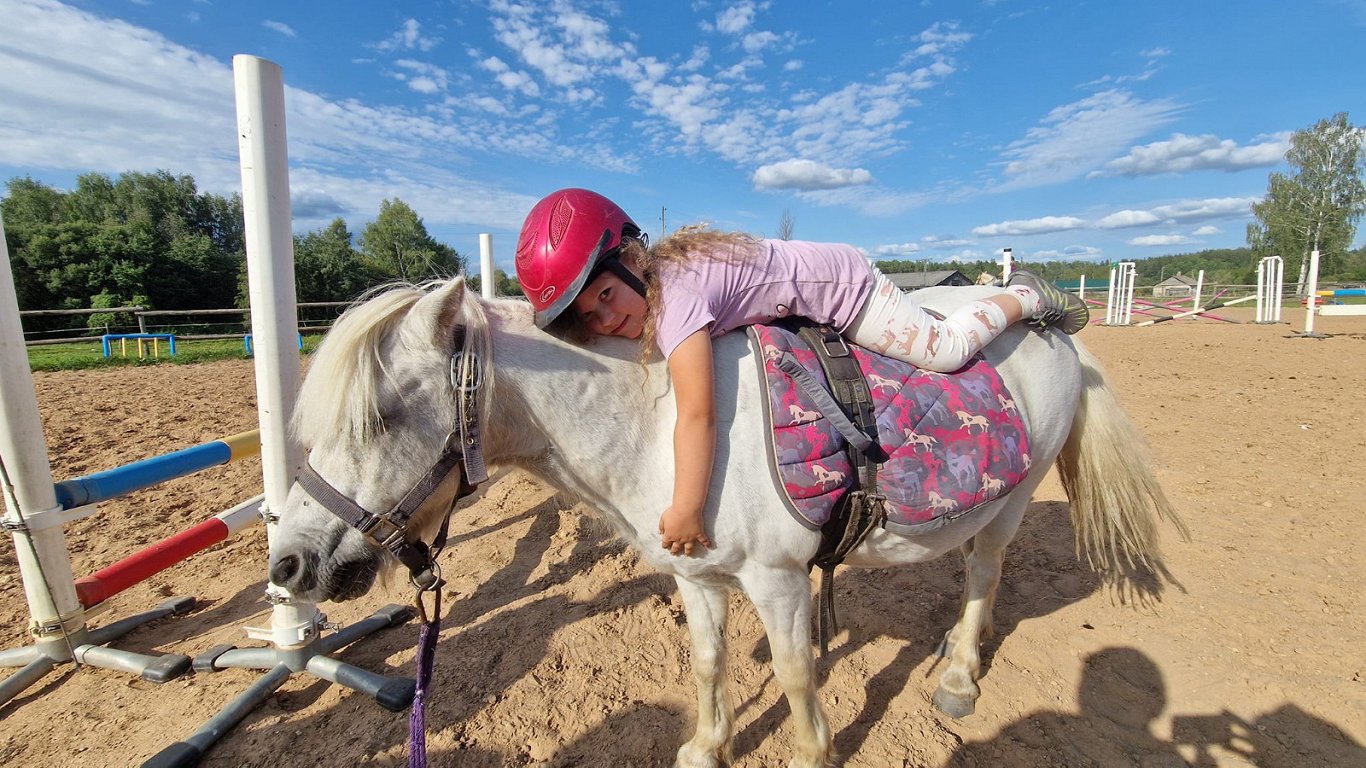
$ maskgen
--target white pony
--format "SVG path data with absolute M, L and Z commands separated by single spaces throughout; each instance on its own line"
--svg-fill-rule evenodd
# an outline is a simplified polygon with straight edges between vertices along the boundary
M 676 753 L 677 766 L 715 766 L 729 762 L 734 716 L 725 681 L 727 590 L 741 589 L 751 598 L 767 630 L 775 675 L 789 701 L 796 731 L 791 767 L 814 768 L 832 760 L 832 737 L 817 696 L 811 648 L 811 590 L 807 563 L 816 551 L 820 535 L 793 522 L 769 474 L 756 361 L 742 332 L 727 335 L 715 343 L 718 443 L 705 523 L 716 548 L 692 557 L 670 555 L 659 543 L 658 516 L 671 500 L 673 408 L 665 363 L 638 364 L 639 345 L 613 338 L 583 349 L 557 340 L 534 327 L 529 306 L 520 300 L 482 300 L 457 280 L 390 289 L 352 308 L 339 320 L 315 354 L 300 394 L 295 426 L 315 471 L 366 511 L 390 510 L 433 464 L 456 420 L 456 395 L 450 382 L 453 354 L 481 361 L 480 397 L 484 455 L 491 466 L 518 466 L 588 503 L 653 566 L 675 576 L 687 613 L 698 698 L 697 731 Z M 910 537 L 875 529 L 847 559 L 848 565 L 878 567 L 927 561 L 959 548 L 967 564 L 961 612 L 940 649 L 950 660 L 933 699 L 953 717 L 971 713 L 979 694 L 980 642 L 991 635 L 991 614 L 1005 547 L 1015 534 L 1031 495 L 1055 459 L 1069 498 L 1079 552 L 1108 579 L 1141 576 L 1124 582 L 1157 596 L 1165 573 L 1157 546 L 1157 519 L 1165 518 L 1182 528 L 1150 471 L 1141 436 L 1115 400 L 1094 358 L 1069 336 L 1012 329 L 988 348 L 987 357 L 997 365 L 1029 429 L 1034 467 L 1026 481 L 1005 496 L 926 535 Z M 315 601 L 355 598 L 368 590 L 385 555 L 294 485 L 270 554 L 272 579 L 299 597 Z M 923 291 L 916 298 L 942 310 L 982 295 L 979 289 Z M 438 518 L 456 490 L 449 479 L 422 509 L 421 515 Z M 464 327 L 465 350 L 453 348 L 456 326 Z

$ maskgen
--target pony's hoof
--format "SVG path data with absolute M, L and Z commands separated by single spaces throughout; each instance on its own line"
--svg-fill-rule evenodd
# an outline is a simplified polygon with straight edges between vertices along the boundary
M 973 714 L 975 710 L 975 698 L 954 694 L 939 687 L 933 697 L 933 702 L 938 709 L 951 718 L 960 719 Z
M 723 764 L 714 754 L 692 750 L 689 745 L 685 745 L 677 752 L 673 768 L 720 768 Z

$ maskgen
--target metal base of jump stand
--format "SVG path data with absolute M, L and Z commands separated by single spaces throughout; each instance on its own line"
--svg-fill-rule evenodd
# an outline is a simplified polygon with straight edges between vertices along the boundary
M 101 628 L 84 628 L 69 632 L 63 637 L 59 626 L 41 628 L 40 633 L 44 638 L 33 645 L 0 651 L 0 667 L 22 667 L 0 683 L 0 705 L 7 703 L 54 669 L 57 664 L 70 661 L 95 667 L 133 673 L 150 682 L 163 683 L 180 676 L 191 667 L 191 658 L 177 653 L 152 656 L 103 646 L 118 639 L 144 624 L 174 614 L 181 614 L 192 608 L 195 602 L 193 597 L 183 596 L 169 599 L 151 610 L 127 617 Z
M 197 765 L 211 746 L 280 688 L 293 673 L 304 672 L 371 696 L 384 708 L 394 712 L 404 711 L 410 706 L 415 694 L 416 679 L 380 675 L 334 659 L 329 655 L 375 632 L 407 622 L 415 614 L 411 606 L 388 605 L 369 617 L 327 636 L 318 634 L 325 618 L 320 613 L 314 615 L 309 643 L 287 647 L 239 648 L 229 645 L 213 646 L 192 660 L 196 673 L 207 673 L 232 668 L 266 669 L 264 676 L 244 691 L 186 740 L 172 744 L 143 763 L 143 768 L 174 768 Z M 255 636 L 264 630 L 248 630 Z

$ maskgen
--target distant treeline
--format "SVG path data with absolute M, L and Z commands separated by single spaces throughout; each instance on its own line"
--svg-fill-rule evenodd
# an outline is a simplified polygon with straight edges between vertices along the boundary
M 83 174 L 72 191 L 58 190 L 27 177 L 11 179 L 0 207 L 20 308 L 26 310 L 71 309 L 141 306 L 152 311 L 247 307 L 242 199 L 199 192 L 192 176 L 158 173 L 122 173 L 116 180 L 99 173 Z M 453 248 L 430 237 L 420 217 L 404 202 L 384 200 L 376 217 L 354 238 L 340 217 L 320 230 L 294 236 L 297 297 L 300 302 L 349 301 L 370 287 L 394 280 L 419 280 L 464 272 L 464 260 Z M 62 318 L 28 318 L 24 326 L 30 331 L 83 324 L 91 328 L 122 324 L 107 316 L 93 315 L 73 321 Z
M 1265 255 L 1247 247 L 1227 249 L 1212 249 L 1190 253 L 1166 255 L 1135 260 L 1136 282 L 1142 285 L 1151 285 L 1180 273 L 1193 278 L 1203 269 L 1207 283 L 1242 285 L 1255 285 L 1258 262 Z M 1096 285 L 1108 279 L 1109 263 L 1103 262 L 1067 261 L 1053 260 L 1037 262 L 1017 260 L 1021 264 L 1056 281 L 1074 281 L 1084 275 L 1088 285 Z M 1366 282 L 1366 247 L 1340 254 L 1321 254 L 1320 281 L 1326 283 L 1351 282 Z M 957 269 L 973 280 L 984 271 L 998 276 L 1002 268 L 999 261 L 945 262 L 930 262 L 899 260 L 884 260 L 877 263 L 883 272 L 892 273 Z M 1286 279 L 1293 282 L 1300 260 L 1299 254 L 1284 254 Z
M 21 310 L 82 309 L 137 305 L 153 311 L 247 307 L 242 199 L 199 192 L 193 176 L 158 173 L 123 173 L 115 179 L 99 173 L 83 174 L 72 191 L 59 190 L 27 177 L 11 179 L 0 205 Z M 294 238 L 297 297 L 300 302 L 350 301 L 372 286 L 395 280 L 415 281 L 464 273 L 466 261 L 455 249 L 430 237 L 419 215 L 400 199 L 383 201 L 375 218 L 354 236 L 342 219 Z M 1147 285 L 1179 273 L 1193 276 L 1204 269 L 1208 283 L 1253 284 L 1260 254 L 1249 247 L 1160 256 L 1137 261 L 1137 280 Z M 1322 282 L 1366 281 L 1366 249 L 1322 255 Z M 1089 282 L 1103 280 L 1109 271 L 1105 263 L 1054 260 L 1028 265 L 1053 280 L 1073 280 L 1085 274 Z M 983 272 L 999 273 L 999 263 L 886 260 L 878 262 L 885 273 L 957 268 L 973 279 Z M 118 325 L 110 316 L 93 315 L 76 320 L 29 317 L 27 330 Z M 496 276 L 500 295 L 517 294 L 516 280 L 500 270 Z M 1283 254 L 1288 278 L 1298 266 L 1299 254 Z

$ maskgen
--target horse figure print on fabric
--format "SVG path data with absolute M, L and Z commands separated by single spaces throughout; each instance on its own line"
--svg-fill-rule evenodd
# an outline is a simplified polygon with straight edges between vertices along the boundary
M 389 289 L 353 307 L 338 321 L 314 355 L 300 394 L 294 425 L 314 471 L 357 505 L 375 514 L 391 510 L 437 459 L 458 419 L 452 359 L 479 360 L 478 407 L 484 457 L 491 467 L 521 467 L 594 509 L 647 563 L 674 576 L 686 609 L 698 697 L 696 731 L 676 752 L 676 766 L 714 766 L 729 763 L 734 714 L 727 690 L 725 629 L 730 589 L 743 590 L 755 606 L 768 635 L 774 672 L 789 702 L 795 729 L 791 767 L 814 768 L 832 761 L 832 738 L 818 696 L 811 642 L 813 613 L 808 563 L 817 550 L 821 534 L 795 523 L 770 475 L 763 423 L 765 400 L 745 333 L 727 334 L 715 343 L 718 446 L 704 522 L 716 547 L 691 557 L 671 555 L 659 546 L 658 515 L 671 501 L 674 408 L 669 406 L 669 376 L 662 360 L 640 366 L 638 343 L 610 338 L 582 349 L 537 330 L 528 304 L 517 300 L 483 300 L 455 280 Z M 848 566 L 879 567 L 924 562 L 958 549 L 965 559 L 965 585 L 960 614 L 940 647 L 949 661 L 933 697 L 937 706 L 955 718 L 972 712 L 979 694 L 980 643 L 992 633 L 991 616 L 1005 548 L 1015 534 L 1031 495 L 1055 461 L 1069 499 L 1079 553 L 1108 581 L 1142 589 L 1156 599 L 1167 576 L 1158 548 L 1157 523 L 1164 517 L 1185 532 L 1151 473 L 1142 437 L 1116 401 L 1095 360 L 1072 336 L 1011 329 L 987 350 L 1027 427 L 1033 471 L 1013 490 L 924 534 L 904 535 L 877 528 L 845 559 Z M 368 590 L 387 555 L 294 484 L 271 547 L 271 579 L 303 600 L 355 599 Z M 450 477 L 419 511 L 429 534 L 457 491 Z M 973 299 L 980 290 L 921 291 L 916 297 L 941 310 Z M 916 454 L 937 467 L 944 461 L 923 441 Z

